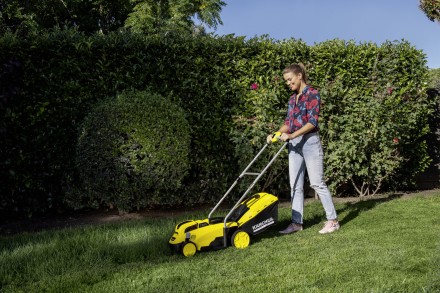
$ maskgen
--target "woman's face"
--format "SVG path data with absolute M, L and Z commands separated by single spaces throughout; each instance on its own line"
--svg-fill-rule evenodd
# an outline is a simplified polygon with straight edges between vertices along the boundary
M 286 82 L 287 86 L 293 91 L 297 91 L 300 89 L 301 83 L 302 74 L 296 74 L 292 72 L 288 72 L 284 74 L 283 73 L 283 77 Z

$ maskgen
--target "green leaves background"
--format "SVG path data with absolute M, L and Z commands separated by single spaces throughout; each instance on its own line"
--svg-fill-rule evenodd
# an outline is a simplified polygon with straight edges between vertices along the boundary
M 0 126 L 1 131 L 0 174 L 2 180 L 0 205 L 5 214 L 40 212 L 64 206 L 67 187 L 75 183 L 75 146 L 78 142 L 81 123 L 96 103 L 127 90 L 150 90 L 166 97 L 181 107 L 191 128 L 190 167 L 178 192 L 162 196 L 185 198 L 185 204 L 190 205 L 216 201 L 239 174 L 241 169 L 264 143 L 266 136 L 277 128 L 284 119 L 289 93 L 283 83 L 280 72 L 290 63 L 301 62 L 308 68 L 310 83 L 320 91 L 323 103 L 320 125 L 325 151 L 325 160 L 328 183 L 337 195 L 358 193 L 364 195 L 390 189 L 403 189 L 413 186 L 415 176 L 426 168 L 430 162 L 425 136 L 429 130 L 428 121 L 436 103 L 425 94 L 427 74 L 425 55 L 406 41 L 388 42 L 381 45 L 332 40 L 311 46 L 294 39 L 279 41 L 264 37 L 247 40 L 241 37 L 227 36 L 152 35 L 148 36 L 122 31 L 88 36 L 76 30 L 55 29 L 44 33 L 21 36 L 8 32 L 0 38 L 1 91 Z M 280 158 L 258 187 L 282 196 L 288 196 L 286 161 Z M 258 84 L 258 89 L 252 89 L 251 84 Z M 240 189 L 233 197 L 240 197 Z

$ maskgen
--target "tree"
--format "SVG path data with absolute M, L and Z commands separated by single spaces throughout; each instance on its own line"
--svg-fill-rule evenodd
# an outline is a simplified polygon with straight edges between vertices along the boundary
M 431 88 L 436 89 L 440 91 L 440 68 L 436 68 L 438 69 L 430 69 L 428 73 L 428 87 Z
M 194 25 L 195 17 L 204 25 L 214 29 L 218 24 L 222 24 L 220 17 L 221 10 L 225 3 L 221 0 L 86 0 L 7 0 L 0 0 L 0 33 L 10 30 L 14 32 L 47 29 L 57 26 L 75 27 L 80 31 L 90 34 L 96 32 L 107 33 L 124 27 L 124 25 L 134 31 L 148 32 L 171 31 L 178 31 L 203 32 L 205 27 Z
M 420 4 L 419 6 L 420 8 L 426 15 L 431 21 L 436 21 L 440 22 L 440 0 L 420 0 Z
M 139 32 L 152 32 L 156 33 L 162 31 L 192 31 L 195 27 L 193 18 L 196 17 L 201 23 L 206 25 L 211 28 L 216 28 L 218 24 L 222 24 L 220 17 L 221 8 L 227 4 L 220 0 L 134 0 L 135 5 L 132 13 L 130 13 L 125 23 L 125 26 Z
M 122 27 L 128 15 L 132 10 L 133 6 L 129 0 L 91 0 L 87 1 L 81 0 L 9 0 L 6 5 L 6 1 L 0 1 L 0 6 L 1 10 L 0 17 L 0 32 L 4 32 L 5 30 L 18 31 L 25 29 L 49 29 L 55 26 L 67 26 L 76 27 L 81 31 L 88 33 L 101 32 L 105 33 Z

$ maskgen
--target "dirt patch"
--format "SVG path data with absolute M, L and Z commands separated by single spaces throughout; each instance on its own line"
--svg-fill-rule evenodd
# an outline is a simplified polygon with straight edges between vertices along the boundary
M 166 209 L 156 210 L 144 210 L 137 212 L 124 214 L 120 214 L 116 211 L 106 211 L 102 210 L 98 211 L 75 213 L 76 214 L 41 217 L 24 220 L 8 222 L 0 224 L 0 235 L 12 235 L 25 232 L 31 233 L 46 230 L 59 229 L 73 227 L 78 227 L 88 225 L 95 225 L 113 223 L 117 222 L 150 218 L 171 218 L 196 212 L 205 211 L 209 212 L 212 206 L 205 206 L 196 208 L 177 210 Z M 406 193 L 380 194 L 380 195 L 361 197 L 349 197 L 339 198 L 335 197 L 334 200 L 337 203 L 355 202 L 373 200 L 392 197 L 401 198 L 410 198 L 416 196 L 429 196 L 440 195 L 440 189 L 434 189 L 425 191 Z M 280 207 L 286 207 L 290 206 L 290 201 L 286 200 L 281 200 Z M 306 198 L 305 205 L 318 199 L 312 198 Z

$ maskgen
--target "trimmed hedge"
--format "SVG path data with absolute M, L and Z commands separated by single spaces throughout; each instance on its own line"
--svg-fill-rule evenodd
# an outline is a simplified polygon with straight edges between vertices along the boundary
M 1 134 L 0 174 L 2 178 L 0 206 L 3 211 L 25 212 L 44 211 L 59 206 L 63 201 L 68 183 L 76 181 L 73 172 L 78 128 L 91 107 L 98 101 L 128 89 L 141 90 L 150 89 L 181 105 L 191 126 L 191 159 L 189 172 L 178 195 L 188 204 L 216 201 L 235 178 L 239 171 L 263 144 L 266 134 L 276 129 L 283 120 L 289 94 L 281 79 L 281 69 L 293 62 L 304 62 L 308 68 L 311 82 L 320 90 L 323 101 L 323 110 L 320 125 L 326 152 L 326 169 L 330 185 L 337 193 L 352 192 L 357 189 L 372 193 L 378 188 L 407 188 L 429 162 L 424 136 L 428 129 L 427 120 L 433 108 L 423 92 L 427 69 L 424 54 L 406 42 L 388 42 L 380 46 L 334 40 L 310 46 L 301 41 L 293 40 L 276 41 L 266 38 L 245 39 L 241 37 L 183 36 L 143 36 L 122 32 L 105 35 L 86 36 L 74 30 L 56 30 L 38 35 L 29 35 L 24 38 L 5 33 L 0 39 L 1 89 Z M 278 194 L 288 193 L 287 181 L 278 173 L 269 173 L 261 185 Z M 273 170 L 278 171 L 286 167 L 283 159 Z M 252 84 L 259 85 L 257 90 L 250 89 Z
M 98 103 L 90 112 L 80 127 L 80 133 L 76 149 L 76 166 L 79 178 L 79 188 L 73 187 L 73 191 L 67 194 L 66 201 L 75 208 L 109 206 L 115 206 L 121 211 L 128 211 L 159 203 L 166 204 L 175 203 L 180 200 L 172 197 L 181 186 L 182 181 L 188 173 L 189 167 L 190 127 L 185 118 L 185 114 L 179 106 L 156 94 L 149 92 L 137 92 L 127 91 L 120 94 L 115 98 L 110 98 Z

